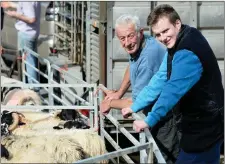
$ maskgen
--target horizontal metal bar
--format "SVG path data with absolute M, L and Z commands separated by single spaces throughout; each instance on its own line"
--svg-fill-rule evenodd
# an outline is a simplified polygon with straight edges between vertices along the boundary
M 111 114 L 107 114 L 106 116 L 114 125 L 118 127 L 118 128 L 131 142 L 135 145 L 140 145 L 140 144 L 127 130 L 119 124 L 119 123 Z
M 68 88 L 60 88 L 64 90 L 73 96 L 80 101 L 86 105 L 91 105 L 91 103 L 90 103 L 84 99 L 75 94 L 68 90 Z M 52 82 L 57 83 L 58 85 L 58 83 L 52 80 Z
M 35 83 L 39 83 L 39 82 L 26 72 L 24 70 L 23 72 L 28 78 L 32 79 Z M 23 85 L 22 83 L 21 85 Z
M 59 101 L 64 105 L 66 105 L 64 106 L 71 105 L 67 103 L 61 99 L 56 95 L 53 93 L 52 94 L 53 98 L 54 98 Z
M 38 58 L 38 60 L 40 60 L 47 64 L 49 67 L 50 65 L 50 63 L 47 59 L 40 57 L 41 56 L 27 47 L 25 45 L 23 49 L 26 51 L 30 53 L 34 56 Z M 24 59 L 23 57 L 22 59 Z
M 76 79 L 78 81 L 83 83 L 84 84 L 90 84 L 78 78 L 67 71 L 64 70 L 58 66 L 53 64 L 52 66 L 51 64 L 51 68 L 58 70 L 56 71 L 62 72 L 71 78 L 73 78 L 75 80 Z M 95 83 L 95 85 L 96 85 L 96 84 Z
M 102 127 L 101 130 L 101 131 L 106 139 L 107 139 L 116 150 L 120 150 L 121 148 L 113 139 Z M 134 163 L 131 158 L 127 155 L 122 155 L 122 156 L 127 163 Z
M 32 77 L 26 71 L 23 71 L 24 74 L 31 78 L 32 80 L 34 80 L 36 83 L 40 84 L 37 80 Z M 45 89 L 46 91 L 49 92 L 49 90 L 45 87 L 42 88 Z M 4 85 L 8 85 L 8 84 L 3 84 L 3 85 L 1 85 L 1 87 L 5 87 Z M 27 88 L 31 86 L 28 86 L 28 87 L 26 86 Z M 24 84 L 21 84 L 23 86 Z M 26 83 L 25 85 L 27 85 Z M 7 88 L 8 86 L 6 86 Z M 16 84 L 16 83 L 15 83 Z M 29 85 L 29 84 L 28 84 Z M 13 86 L 14 86 L 14 85 Z M 20 87 L 20 86 L 19 87 Z
M 113 152 L 98 156 L 91 158 L 86 159 L 77 161 L 73 163 L 96 163 L 103 160 L 106 160 L 114 158 L 118 156 L 121 156 L 125 154 L 128 154 L 140 151 L 140 150 L 147 149 L 150 147 L 150 143 L 144 143 L 146 144 L 131 147 L 129 148 L 121 149 L 123 150 L 118 150 Z
M 22 83 L 18 84 L 20 83 L 16 84 L 18 83 L 15 83 L 11 84 L 2 84 L 1 87 L 22 87 L 20 86 L 27 87 L 78 87 L 82 88 L 85 87 L 89 88 L 93 88 L 97 85 L 95 84 L 49 84 L 45 83 L 35 84 L 27 84 L 29 83 L 20 84 Z
M 51 106 L 43 105 L 39 105 L 31 106 L 33 105 L 19 106 L 13 106 L 5 105 L 1 105 L 1 109 L 17 109 L 15 110 L 22 109 L 28 109 L 29 107 L 30 111 L 32 109 L 40 109 L 38 110 L 47 109 L 83 109 L 92 110 L 96 107 L 94 106 L 71 106 L 73 105 L 69 106 L 55 106 L 57 105 Z

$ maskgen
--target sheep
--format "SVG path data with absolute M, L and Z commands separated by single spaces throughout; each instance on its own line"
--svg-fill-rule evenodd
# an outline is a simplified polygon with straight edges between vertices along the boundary
M 56 130 L 52 128 L 62 123 L 65 124 L 66 120 L 62 121 L 60 118 L 59 111 L 52 115 L 49 115 L 49 113 L 38 112 L 24 112 L 22 113 L 14 112 L 11 109 L 13 121 L 13 125 L 9 125 L 10 135 L 4 136 L 1 140 L 2 149 L 6 148 L 9 153 L 9 159 L 1 158 L 2 163 L 14 163 L 12 162 L 21 163 L 71 163 L 85 158 L 92 157 L 99 155 L 102 155 L 106 153 L 106 148 L 104 142 L 98 134 L 92 129 L 68 129 Z M 27 89 L 17 89 L 10 90 L 5 96 L 3 103 L 5 105 L 41 105 L 41 100 L 37 93 L 31 90 Z M 18 126 L 20 122 L 26 123 L 22 126 Z M 109 161 L 101 161 L 101 163 L 106 163 Z
M 48 163 L 46 162 L 53 163 L 69 163 L 74 162 L 78 160 L 105 154 L 106 150 L 104 142 L 97 133 L 90 130 L 68 129 L 64 129 L 60 131 L 52 130 L 35 131 L 29 130 L 31 131 L 25 131 L 19 135 L 12 135 L 3 138 L 1 142 L 7 149 L 10 153 L 10 160 L 7 160 L 8 163 L 13 162 L 20 163 L 18 162 L 39 163 Z M 107 163 L 107 161 L 103 161 L 100 163 Z
M 5 162 L 20 162 L 39 163 L 48 161 L 51 163 L 68 163 L 85 158 L 92 157 L 99 155 L 102 155 L 106 153 L 106 148 L 104 142 L 98 134 L 92 129 L 68 129 L 56 130 L 52 128 L 63 120 L 57 117 L 60 111 L 57 111 L 54 115 L 49 115 L 49 113 L 38 112 L 23 112 L 20 116 L 25 117 L 27 121 L 26 125 L 19 126 L 12 131 L 12 135 L 2 140 L 2 143 L 9 152 L 9 153 L 14 155 L 11 158 Z M 63 152 L 66 157 L 59 160 L 56 156 L 52 157 L 51 151 L 44 151 L 47 149 L 57 149 L 59 157 Z M 26 145 L 33 142 L 38 142 L 39 148 L 32 146 L 24 149 L 24 144 Z M 21 141 L 23 143 L 20 147 L 12 146 L 6 143 L 11 143 L 11 136 L 16 136 L 13 141 L 16 145 L 20 145 Z M 69 154 L 68 150 L 72 149 L 77 153 L 76 157 L 69 158 L 68 155 Z M 37 154 L 36 151 L 45 152 L 44 156 L 41 153 Z M 13 153 L 18 152 L 18 150 L 22 150 L 21 154 Z M 37 158 L 32 156 L 39 156 L 40 160 Z M 103 161 L 100 163 L 107 163 L 107 161 Z M 70 148 L 70 141 L 73 144 Z M 29 159 L 26 158 L 29 153 Z M 59 145 L 55 143 L 63 143 Z M 32 137 L 32 142 L 30 141 Z M 81 152 L 76 152 L 79 150 Z M 65 143 L 62 142 L 65 140 Z
M 87 158 L 88 157 L 83 150 L 83 149 L 79 143 L 75 140 L 66 135 L 62 135 L 58 136 L 50 135 L 45 136 L 43 135 L 36 137 L 38 136 L 18 136 L 12 135 L 2 139 L 2 144 L 9 150 L 10 154 L 9 160 L 5 160 L 1 162 L 8 163 L 62 163 L 71 163 L 81 159 Z
M 46 151 L 45 157 L 48 154 L 50 157 L 46 157 L 46 161 L 54 162 L 59 163 L 64 163 L 74 161 L 85 158 L 89 157 L 93 157 L 98 155 L 102 155 L 106 153 L 106 148 L 104 142 L 98 134 L 92 129 L 68 129 L 56 130 L 52 128 L 55 125 L 60 122 L 60 119 L 56 117 L 49 117 L 47 113 L 41 113 L 37 114 L 37 119 L 34 119 L 35 112 L 24 112 L 23 115 L 28 117 L 31 122 L 24 126 L 20 126 L 16 128 L 16 129 L 12 131 L 12 136 L 6 137 L 2 139 L 2 143 L 11 154 L 16 157 L 9 160 L 7 162 L 28 162 L 33 163 L 31 162 L 38 163 L 42 161 L 33 158 L 32 155 L 34 150 L 29 150 L 31 149 L 40 150 L 42 152 L 47 149 L 52 149 L 54 148 L 58 150 L 58 154 L 62 153 L 69 154 L 67 148 L 76 151 L 80 151 L 76 157 L 66 158 L 62 158 L 60 162 L 59 159 L 55 157 L 51 157 L 51 151 L 50 152 Z M 29 149 L 28 148 L 24 148 L 23 144 L 27 145 L 29 142 L 37 142 L 40 148 L 33 147 Z M 20 137 L 23 138 L 21 142 L 23 143 L 20 147 L 12 146 L 10 147 L 10 140 L 14 136 L 18 136 L 14 138 L 14 143 L 20 145 Z M 19 155 L 13 154 L 19 150 L 23 150 L 19 156 L 25 156 L 23 157 L 17 157 Z M 29 155 L 29 161 L 23 161 L 27 154 Z M 38 156 L 44 159 L 40 153 L 36 156 Z M 74 145 L 79 145 L 76 150 Z M 70 142 L 74 144 L 70 147 Z M 56 143 L 62 143 L 61 145 L 57 145 Z M 79 156 L 80 153 L 86 155 Z M 102 161 L 102 163 L 107 163 L 107 161 Z M 42 119 L 46 117 L 48 119 Z M 29 140 L 32 138 L 32 141 Z

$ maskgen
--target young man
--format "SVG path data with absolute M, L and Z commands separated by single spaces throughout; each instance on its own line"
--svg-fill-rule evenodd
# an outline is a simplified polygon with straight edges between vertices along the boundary
M 103 114 L 107 114 L 111 108 L 121 109 L 127 107 L 131 105 L 132 101 L 135 101 L 136 97 L 143 87 L 147 85 L 152 77 L 158 70 L 165 54 L 167 53 L 166 48 L 162 44 L 152 37 L 148 35 L 143 35 L 143 30 L 140 26 L 140 22 L 138 17 L 130 15 L 123 15 L 116 20 L 115 29 L 116 35 L 119 40 L 121 45 L 124 49 L 130 56 L 129 65 L 125 73 L 123 81 L 120 88 L 117 92 L 109 91 L 111 92 L 106 92 L 107 96 L 100 105 L 100 109 Z M 174 125 L 174 120 L 170 112 L 153 130 L 152 128 L 152 133 L 167 163 L 174 163 L 177 157 L 179 149 L 178 150 L 179 140 L 177 133 L 177 129 Z M 132 91 L 132 99 L 128 98 L 120 99 L 129 87 L 131 83 Z M 151 110 L 151 106 L 147 106 L 144 113 L 149 113 L 147 112 Z
M 145 128 L 153 128 L 169 111 L 173 111 L 174 115 L 181 116 L 181 121 L 179 125 L 182 133 L 180 144 L 181 150 L 176 163 L 182 164 L 189 163 L 206 163 L 215 164 L 219 163 L 220 153 L 220 147 L 223 140 L 224 127 L 223 123 L 224 107 L 224 90 L 222 84 L 221 75 L 216 58 L 206 39 L 204 37 L 197 29 L 182 24 L 179 16 L 175 10 L 170 5 L 158 5 L 150 14 L 148 18 L 148 23 L 151 27 L 157 39 L 166 45 L 168 49 L 168 54 L 164 59 L 159 71 L 151 80 L 148 86 L 143 89 L 137 97 L 135 101 L 130 108 L 125 108 L 121 110 L 125 118 L 133 112 L 137 112 L 157 100 L 152 109 L 144 121 L 136 121 L 133 123 L 133 127 L 138 133 Z M 167 71 L 167 75 L 161 73 Z
M 16 4 L 12 2 L 2 2 L 2 7 L 7 9 L 12 8 L 17 9 L 17 11 L 11 11 L 9 10 L 5 13 L 13 18 L 17 19 L 15 26 L 18 32 L 18 47 L 21 52 L 24 46 L 25 46 L 36 52 L 37 52 L 37 43 L 40 30 L 40 26 L 41 8 L 41 2 L 36 1 L 32 2 L 31 1 L 27 2 L 18 2 L 18 4 Z M 35 83 L 35 80 L 38 81 L 38 75 L 36 71 L 32 68 L 30 66 L 26 65 L 26 70 L 28 73 L 33 78 L 28 78 L 28 83 Z M 28 54 L 25 59 L 29 62 L 28 63 L 37 68 L 37 58 L 33 56 Z M 34 88 L 35 92 L 39 90 L 39 88 Z

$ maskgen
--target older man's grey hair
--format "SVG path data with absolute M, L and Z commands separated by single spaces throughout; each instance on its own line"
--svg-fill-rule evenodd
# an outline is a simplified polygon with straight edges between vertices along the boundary
M 128 14 L 125 14 L 121 16 L 116 20 L 115 26 L 115 30 L 119 25 L 124 25 L 133 24 L 135 28 L 136 31 L 139 31 L 140 29 L 140 21 L 138 17 L 137 16 Z

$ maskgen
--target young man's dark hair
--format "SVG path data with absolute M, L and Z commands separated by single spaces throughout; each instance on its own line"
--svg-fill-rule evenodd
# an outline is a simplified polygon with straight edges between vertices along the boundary
M 176 20 L 181 20 L 179 15 L 178 14 L 174 9 L 174 8 L 169 5 L 165 4 L 161 5 L 160 5 L 155 8 L 153 12 L 151 12 L 147 19 L 147 25 L 150 26 L 151 26 L 157 23 L 159 19 L 159 18 L 164 17 L 164 16 L 169 18 L 169 21 L 173 24 L 175 24 Z

